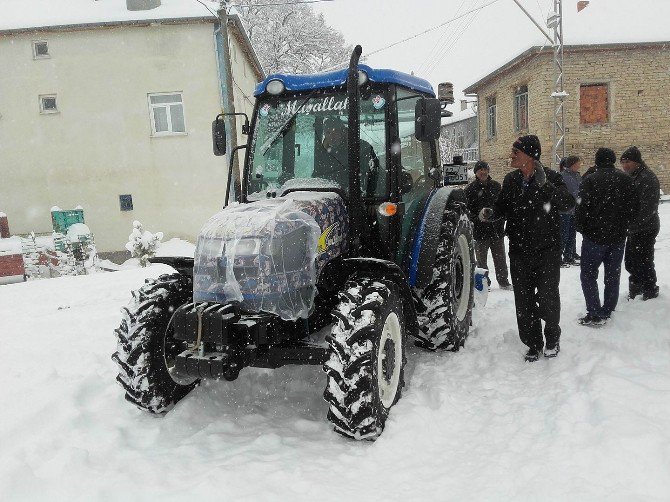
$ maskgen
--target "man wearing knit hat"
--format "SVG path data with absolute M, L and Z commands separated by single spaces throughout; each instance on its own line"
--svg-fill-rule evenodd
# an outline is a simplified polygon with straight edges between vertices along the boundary
M 521 136 L 513 143 L 510 157 L 511 167 L 516 169 L 505 176 L 500 195 L 492 208 L 485 208 L 480 213 L 480 219 L 485 221 L 506 218 L 506 233 L 509 239 L 510 268 L 515 298 L 515 303 L 520 340 L 529 348 L 525 358 L 527 362 L 537 361 L 542 353 L 547 357 L 555 357 L 560 349 L 560 299 L 559 288 L 561 261 L 560 211 L 565 211 L 575 206 L 575 199 L 569 192 L 559 173 L 545 168 L 540 162 L 541 146 L 537 135 Z M 545 322 L 543 339 L 541 319 Z
M 625 250 L 625 267 L 629 274 L 629 300 L 641 294 L 643 301 L 658 297 L 659 291 L 654 263 L 654 245 L 660 229 L 660 221 L 658 211 L 658 207 L 660 195 L 660 186 L 657 177 L 646 165 L 642 158 L 640 150 L 635 146 L 630 146 L 621 156 L 620 161 L 623 169 L 632 176 L 634 185 L 639 201 L 639 211 L 630 228 L 627 244 Z
M 508 277 L 508 270 L 506 261 L 504 239 L 504 221 L 488 222 L 481 221 L 476 217 L 483 208 L 493 206 L 501 191 L 501 185 L 490 177 L 489 165 L 485 162 L 480 160 L 474 166 L 475 179 L 465 190 L 468 209 L 473 216 L 473 237 L 475 241 L 475 254 L 478 267 L 488 269 L 488 251 L 490 247 L 493 258 L 496 278 L 501 289 L 511 289 Z
M 582 241 L 581 272 L 580 277 L 587 310 L 587 314 L 579 320 L 580 324 L 593 327 L 603 324 L 615 309 L 618 302 L 621 269 L 627 232 L 637 211 L 638 201 L 631 177 L 615 168 L 616 156 L 610 148 L 599 148 L 595 157 L 596 171 L 581 182 L 578 197 L 580 203 L 576 209 L 576 224 L 583 237 Z M 604 265 L 604 300 L 601 305 L 597 280 L 601 263 Z

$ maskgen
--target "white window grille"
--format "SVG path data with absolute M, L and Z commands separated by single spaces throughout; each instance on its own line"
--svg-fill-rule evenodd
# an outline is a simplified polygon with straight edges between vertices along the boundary
M 518 87 L 515 91 L 514 102 L 514 117 L 515 129 L 517 132 L 527 130 L 528 128 L 528 89 L 526 85 Z
M 57 96 L 54 94 L 50 95 L 39 95 L 40 114 L 51 114 L 59 112 L 57 105 Z
M 151 127 L 153 136 L 180 135 L 186 134 L 182 93 L 180 92 L 174 92 L 170 93 L 156 93 L 148 95 L 150 114 Z
M 490 140 L 495 137 L 497 133 L 496 126 L 496 96 L 491 96 L 486 98 L 487 108 L 487 112 L 486 116 L 487 120 L 487 136 Z
M 33 53 L 33 59 L 43 59 L 50 58 L 49 50 L 47 41 L 32 41 Z

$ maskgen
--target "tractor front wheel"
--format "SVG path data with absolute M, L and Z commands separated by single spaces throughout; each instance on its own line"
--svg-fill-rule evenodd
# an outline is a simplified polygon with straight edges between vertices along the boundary
M 138 290 L 131 292 L 133 297 L 128 306 L 122 309 L 122 319 L 120 327 L 115 330 L 117 341 L 117 351 L 112 355 L 112 359 L 117 365 L 119 370 L 117 381 L 125 391 L 125 398 L 142 410 L 158 414 L 166 412 L 197 385 L 198 379 L 181 377 L 174 372 L 174 363 L 176 356 L 186 348 L 182 342 L 174 339 L 173 334 L 172 315 L 177 308 L 190 300 L 192 293 L 192 285 L 191 278 L 175 273 L 163 275 L 156 279 L 147 279 L 145 285 Z
M 337 432 L 354 439 L 375 440 L 382 432 L 391 407 L 399 400 L 404 382 L 405 344 L 403 310 L 397 287 L 394 283 L 366 277 L 354 277 L 348 281 L 340 295 L 340 301 L 333 312 L 335 323 L 330 334 L 327 338 L 331 348 L 330 359 L 323 365 L 328 379 L 323 398 L 330 404 L 328 417 Z

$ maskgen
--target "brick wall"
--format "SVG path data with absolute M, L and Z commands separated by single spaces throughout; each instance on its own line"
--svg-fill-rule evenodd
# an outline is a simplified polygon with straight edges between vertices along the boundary
M 594 46 L 588 49 L 566 50 L 564 57 L 564 88 L 569 94 L 565 101 L 566 123 L 566 153 L 580 155 L 586 167 L 592 165 L 596 149 L 602 146 L 610 147 L 619 155 L 630 145 L 635 144 L 641 149 L 643 157 L 659 178 L 663 191 L 670 194 L 670 50 L 665 50 L 662 45 L 626 49 L 607 49 Z M 481 159 L 491 162 L 494 178 L 501 179 L 508 170 L 506 163 L 512 142 L 519 134 L 530 133 L 539 135 L 543 148 L 542 160 L 548 165 L 551 159 L 554 102 L 550 95 L 552 91 L 552 58 L 549 52 L 530 57 L 510 70 L 494 78 L 477 90 L 480 104 L 479 122 Z M 606 83 L 609 103 L 608 122 L 603 124 L 580 124 L 580 88 L 582 84 L 595 84 Z M 529 85 L 529 131 L 515 132 L 514 127 L 514 89 L 520 85 Z M 496 94 L 498 135 L 492 139 L 486 139 L 486 97 Z

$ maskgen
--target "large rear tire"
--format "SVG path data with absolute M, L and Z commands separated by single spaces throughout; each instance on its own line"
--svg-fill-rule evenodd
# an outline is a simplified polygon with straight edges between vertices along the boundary
M 350 438 L 374 440 L 382 433 L 390 409 L 400 398 L 404 382 L 405 348 L 404 321 L 401 301 L 395 284 L 366 277 L 355 277 L 348 280 L 340 296 L 340 301 L 333 313 L 336 322 L 327 338 L 331 348 L 330 359 L 323 365 L 328 379 L 323 398 L 330 404 L 328 416 L 336 431 Z
M 430 349 L 443 349 L 456 351 L 463 346 L 468 335 L 471 320 L 474 297 L 473 283 L 475 263 L 472 236 L 472 225 L 467 215 L 456 208 L 447 208 L 444 214 L 431 282 L 425 289 L 417 291 L 418 296 L 423 304 L 423 311 L 418 314 L 420 329 L 420 344 Z
M 157 414 L 165 413 L 197 385 L 198 380 L 189 378 L 183 379 L 174 374 L 174 358 L 185 349 L 182 343 L 173 338 L 172 316 L 174 311 L 181 305 L 190 301 L 192 293 L 192 280 L 188 277 L 177 273 L 162 275 L 156 279 L 147 279 L 145 285 L 132 293 L 133 297 L 127 307 L 123 308 L 121 325 L 115 332 L 117 339 L 117 351 L 111 357 L 120 369 L 116 380 L 124 389 L 126 399 L 142 410 Z

